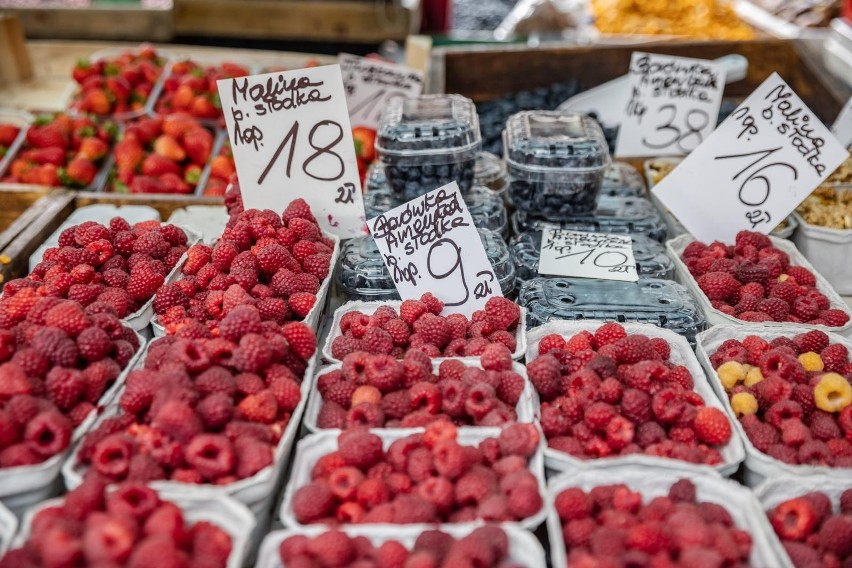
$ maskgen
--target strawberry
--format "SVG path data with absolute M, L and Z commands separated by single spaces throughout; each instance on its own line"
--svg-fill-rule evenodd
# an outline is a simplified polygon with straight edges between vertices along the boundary
M 108 144 L 103 140 L 97 137 L 92 136 L 82 140 L 79 145 L 77 152 L 78 152 L 78 156 L 82 156 L 87 158 L 93 162 L 98 162 L 105 157 L 109 150 Z
M 117 143 L 114 149 L 113 154 L 117 168 L 133 171 L 142 163 L 144 156 L 144 150 L 139 141 L 135 136 L 130 136 L 126 135 L 123 139 Z
M 129 193 L 166 193 L 165 187 L 158 179 L 147 176 L 137 176 L 132 179 L 129 189 Z
M 111 104 L 109 96 L 104 90 L 100 89 L 86 91 L 80 104 L 80 109 L 84 111 L 97 115 L 106 115 L 110 113 L 111 108 Z
M 64 165 L 66 157 L 64 149 L 59 147 L 52 146 L 52 147 L 32 149 L 22 152 L 20 158 L 40 165 L 51 164 L 60 167 Z
M 177 162 L 158 153 L 152 153 L 145 157 L 141 166 L 141 173 L 147 176 L 158 177 L 164 174 L 168 173 L 180 175 L 182 172 L 180 167 Z
M 206 164 L 209 159 L 212 149 L 213 141 L 213 137 L 209 130 L 202 127 L 197 127 L 186 132 L 183 138 L 183 143 L 187 154 L 194 163 L 201 164 Z
M 225 180 L 229 179 L 232 174 L 236 172 L 233 158 L 221 155 L 214 158 L 213 159 L 210 164 L 210 173 L 211 177 L 216 177 Z
M 28 146 L 35 148 L 40 148 L 57 147 L 63 149 L 67 149 L 70 142 L 68 134 L 61 129 L 58 125 L 49 124 L 44 126 L 33 126 L 28 129 L 26 137 L 26 142 Z
M 185 150 L 175 138 L 167 134 L 163 134 L 156 139 L 153 146 L 155 153 L 159 155 L 177 162 L 181 162 L 186 158 L 187 154 Z
M 0 124 L 0 147 L 9 147 L 16 139 L 20 131 L 18 127 L 12 124 Z
M 192 193 L 193 187 L 187 183 L 177 174 L 169 172 L 164 174 L 159 177 L 159 180 L 163 187 L 166 193 L 184 194 L 188 194 Z
M 97 168 L 93 162 L 86 157 L 78 156 L 71 160 L 65 169 L 59 171 L 59 176 L 63 183 L 71 187 L 86 187 L 92 184 L 97 173 Z

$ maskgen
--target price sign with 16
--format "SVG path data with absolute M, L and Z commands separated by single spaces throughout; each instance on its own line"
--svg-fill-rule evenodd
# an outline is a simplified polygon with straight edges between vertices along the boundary
M 631 237 L 626 235 L 579 232 L 554 228 L 545 228 L 542 233 L 542 237 L 538 273 L 544 275 L 550 275 L 626 281 L 636 282 L 638 278 Z
M 445 303 L 445 313 L 462 313 L 470 317 L 475 310 L 482 309 L 489 297 L 502 295 L 498 282 L 469 212 L 456 183 L 452 182 L 367 221 L 378 248 L 402 299 L 417 299 L 425 293 L 430 292 Z
M 365 218 L 358 170 L 339 65 L 328 66 L 265 74 L 218 81 L 218 88 L 240 182 L 240 187 L 245 208 L 266 208 L 281 212 L 291 200 L 301 197 L 308 202 L 323 229 L 344 238 L 363 234 Z
M 846 151 L 778 74 L 773 74 L 752 93 L 716 131 L 652 190 L 662 202 L 696 238 L 708 242 L 715 239 L 731 243 L 739 230 L 753 230 L 767 234 L 849 156 Z

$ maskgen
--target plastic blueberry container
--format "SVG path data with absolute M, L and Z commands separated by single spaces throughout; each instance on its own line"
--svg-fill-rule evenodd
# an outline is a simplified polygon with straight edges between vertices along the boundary
M 594 210 L 605 172 L 610 164 L 608 145 L 598 123 L 588 116 L 564 111 L 523 111 L 509 117 L 503 135 L 504 154 L 510 179 L 508 194 L 510 202 L 519 210 L 534 211 L 548 219 L 558 219 L 568 214 L 588 213 Z
M 381 118 L 376 139 L 376 150 L 379 160 L 384 166 L 389 186 L 394 194 L 406 200 L 422 195 L 455 180 L 462 192 L 468 192 L 473 185 L 476 156 L 482 146 L 477 112 L 471 100 L 456 94 L 435 95 L 423 95 L 411 98 L 395 98 L 390 101 Z
M 341 246 L 339 266 L 336 275 L 338 287 L 347 300 L 376 301 L 400 299 L 392 278 L 383 261 L 373 238 L 368 235 L 347 240 Z M 479 234 L 488 257 L 491 262 L 504 296 L 510 295 L 515 290 L 515 268 L 507 245 L 500 235 L 488 229 L 479 229 Z
M 665 240 L 667 233 L 666 224 L 656 208 L 647 199 L 636 197 L 623 197 L 602 195 L 598 200 L 597 209 L 591 213 L 566 215 L 558 220 L 550 220 L 534 212 L 523 211 L 519 209 L 514 212 L 511 219 L 514 235 L 532 231 L 541 231 L 543 227 L 556 227 L 569 230 L 604 233 L 620 234 L 643 235 L 661 242 Z
M 645 197 L 645 183 L 643 178 L 636 168 L 625 162 L 614 161 L 605 171 L 600 193 L 602 195 L 630 197 Z
M 475 163 L 474 178 L 476 184 L 484 186 L 502 197 L 504 197 L 509 185 L 507 169 L 505 162 L 498 156 L 490 152 L 482 151 L 477 154 Z
M 643 235 L 631 235 L 633 243 L 633 254 L 636 261 L 637 273 L 641 276 L 671 280 L 674 276 L 674 265 L 672 261 L 667 255 L 664 246 L 660 243 Z M 512 238 L 509 244 L 515 265 L 516 277 L 519 283 L 539 276 L 539 263 L 542 233 L 535 231 L 520 234 Z
M 694 344 L 696 334 L 705 328 L 704 315 L 685 288 L 673 281 L 642 277 L 636 282 L 572 278 L 544 278 L 538 277 L 523 283 L 518 293 L 518 303 L 527 310 L 526 327 L 532 328 L 554 320 L 583 320 L 590 319 L 608 321 L 646 323 L 674 331 Z

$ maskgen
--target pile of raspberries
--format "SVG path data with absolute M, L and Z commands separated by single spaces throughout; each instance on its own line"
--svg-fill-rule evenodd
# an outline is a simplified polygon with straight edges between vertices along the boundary
M 227 484 L 252 476 L 272 463 L 275 449 L 301 399 L 301 384 L 307 363 L 316 350 L 314 331 L 303 322 L 292 322 L 272 331 L 262 329 L 259 320 L 253 328 L 236 319 L 243 310 L 235 309 L 221 322 L 221 337 L 210 339 L 185 339 L 168 335 L 149 344 L 144 368 L 130 373 L 119 401 L 121 414 L 105 420 L 84 438 L 79 451 L 79 465 L 86 466 L 88 475 L 96 474 L 112 482 L 128 480 L 142 483 L 162 479 L 191 483 Z
M 315 305 L 321 284 L 329 275 L 334 243 L 332 239 L 324 237 L 307 203 L 300 198 L 291 202 L 281 216 L 270 210 L 247 210 L 234 217 L 213 247 L 199 243 L 189 249 L 178 280 L 160 287 L 153 302 L 159 321 L 170 335 L 195 320 L 214 330 L 221 319 L 237 306 L 248 304 L 255 306 L 262 319 L 280 323 L 304 318 Z
M 385 450 L 382 438 L 363 428 L 343 431 L 338 437 L 338 449 L 323 456 L 313 465 L 310 482 L 296 490 L 292 499 L 292 513 L 300 524 L 388 523 L 399 524 L 444 522 L 461 523 L 479 519 L 498 522 L 519 521 L 537 514 L 543 505 L 538 479 L 528 468 L 528 461 L 539 447 L 538 430 L 531 424 L 515 424 L 505 427 L 497 438 L 485 438 L 476 446 L 463 446 L 456 440 L 457 429 L 448 422 L 436 422 L 426 427 L 425 433 L 411 435 L 394 441 Z
M 593 333 L 583 331 L 567 339 L 557 334 L 546 335 L 539 344 L 539 357 L 529 362 L 527 369 L 530 380 L 542 399 L 541 424 L 550 448 L 584 459 L 643 454 L 711 465 L 722 463 L 722 457 L 718 448 L 727 444 L 732 436 L 731 422 L 721 410 L 705 405 L 703 398 L 693 390 L 694 380 L 689 370 L 670 361 L 670 346 L 664 339 L 628 334 L 619 323 L 605 323 Z
M 0 449 L 0 467 L 12 467 L 38 464 L 66 450 L 70 444 L 73 430 L 95 411 L 104 393 L 113 385 L 140 347 L 137 335 L 128 327 L 123 326 L 114 311 L 102 311 L 93 303 L 85 310 L 79 303 L 55 297 L 42 297 L 32 288 L 22 288 L 11 296 L 7 295 L 0 300 L 0 319 L 13 323 L 11 327 L 0 328 Z
M 73 300 L 86 307 L 96 303 L 101 311 L 107 306 L 121 318 L 125 318 L 138 310 L 152 298 L 187 250 L 188 238 L 183 230 L 175 226 L 153 221 L 140 222 L 132 226 L 124 219 L 115 216 L 106 226 L 90 221 L 66 229 L 60 233 L 58 247 L 46 250 L 42 260 L 27 277 L 10 281 L 3 288 L 4 296 L 12 296 L 26 288 L 38 290 L 40 295 Z M 0 327 L 8 328 L 12 322 L 0 316 Z
M 440 315 L 444 309 L 443 303 L 428 292 L 418 300 L 406 300 L 402 302 L 399 311 L 389 306 L 380 306 L 370 315 L 354 310 L 345 313 L 340 322 L 340 334 L 332 342 L 331 355 L 340 362 L 348 354 L 357 351 L 379 354 L 387 354 L 400 359 L 406 352 L 413 349 L 422 351 L 431 357 L 468 357 L 481 355 L 487 345 L 494 343 L 504 344 L 512 353 L 516 348 L 515 330 L 522 325 L 520 307 L 515 303 L 503 297 L 493 297 L 488 300 L 484 309 L 476 311 L 470 320 L 462 314 L 451 314 L 445 317 Z
M 162 500 L 154 490 L 141 484 L 124 483 L 109 491 L 105 491 L 105 484 L 97 478 L 91 478 L 65 496 L 61 504 L 42 508 L 32 519 L 29 537 L 21 547 L 9 551 L 0 560 L 0 568 L 24 568 L 90 566 L 122 566 L 136 568 L 195 566 L 211 568 L 225 568 L 232 549 L 231 535 L 207 520 L 190 524 L 179 507 L 170 501 Z
M 555 496 L 554 506 L 562 525 L 562 535 L 568 552 L 567 567 L 572 568 L 591 566 L 669 566 L 686 568 L 713 567 L 749 567 L 752 541 L 750 533 L 736 526 L 729 512 L 720 504 L 696 500 L 696 488 L 691 481 L 682 478 L 671 486 L 667 495 L 655 497 L 644 503 L 642 494 L 623 484 L 595 486 L 589 492 L 577 487 L 567 488 Z
M 831 308 L 829 300 L 818 288 L 814 274 L 804 267 L 790 265 L 788 253 L 773 247 L 769 236 L 754 232 L 742 231 L 737 234 L 734 245 L 726 245 L 717 241 L 709 245 L 696 241 L 690 243 L 682 254 L 682 260 L 713 307 L 723 313 L 747 322 L 791 322 L 842 328 L 849 320 L 849 315 L 841 309 Z
M 341 368 L 318 375 L 317 389 L 323 401 L 317 421 L 318 428 L 384 427 L 389 428 L 423 427 L 436 420 L 448 420 L 459 426 L 499 426 L 517 420 L 516 408 L 526 384 L 524 377 L 513 370 L 512 354 L 504 345 L 497 343 L 486 346 L 480 358 L 480 368 L 453 358 L 442 361 L 434 373 L 431 358 L 421 351 L 411 350 L 400 361 L 389 355 L 354 352 L 344 357 Z
M 737 415 L 747 436 L 757 450 L 785 463 L 852 468 L 852 386 L 849 381 L 852 371 L 847 348 L 839 343 L 831 343 L 827 334 L 818 329 L 790 337 L 778 337 L 769 342 L 757 335 L 749 335 L 742 340 L 728 339 L 709 358 L 723 387 L 727 391 L 732 409 Z

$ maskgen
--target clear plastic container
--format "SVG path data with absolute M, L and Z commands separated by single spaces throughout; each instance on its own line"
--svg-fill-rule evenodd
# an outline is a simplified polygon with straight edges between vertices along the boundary
M 527 309 L 526 326 L 535 327 L 553 320 L 583 320 L 590 319 L 608 321 L 650 323 L 671 330 L 685 337 L 691 344 L 695 344 L 695 335 L 706 327 L 704 316 L 687 290 L 683 286 L 672 281 L 641 277 L 637 283 L 605 280 L 570 278 L 544 278 L 538 277 L 523 283 L 518 294 L 518 303 Z
M 459 95 L 423 95 L 413 98 L 395 98 L 390 101 L 381 118 L 376 141 L 376 149 L 379 159 L 384 166 L 390 189 L 396 195 L 407 201 L 453 181 L 457 182 L 462 192 L 467 192 L 473 186 L 476 156 L 481 148 L 481 137 L 477 112 L 472 101 Z
M 662 242 L 666 239 L 667 231 L 665 222 L 657 209 L 647 199 L 635 197 L 612 197 L 603 195 L 598 198 L 597 210 L 588 214 L 566 215 L 558 221 L 551 221 L 536 214 L 518 210 L 512 215 L 512 227 L 515 235 L 527 232 L 540 231 L 545 227 L 558 227 L 564 229 L 587 232 L 640 235 Z
M 640 276 L 670 280 L 674 278 L 674 263 L 666 254 L 664 246 L 660 243 L 643 235 L 632 235 L 634 258 L 636 262 L 637 272 Z M 540 276 L 538 272 L 542 232 L 529 232 L 514 236 L 510 242 L 510 249 L 515 265 L 516 276 L 519 283 Z
M 645 183 L 643 178 L 636 168 L 625 162 L 613 162 L 605 171 L 600 193 L 601 195 L 631 197 L 643 197 L 645 194 Z
M 373 301 L 399 300 L 400 298 L 390 274 L 382 261 L 380 252 L 371 235 L 347 240 L 341 246 L 340 266 L 336 274 L 339 289 L 348 300 Z M 487 255 L 490 260 L 504 296 L 509 296 L 515 291 L 515 268 L 508 246 L 498 233 L 485 229 L 478 230 Z
M 374 190 L 387 190 L 387 178 L 386 178 L 383 166 L 378 162 L 374 162 L 368 167 L 363 186 L 364 193 L 368 193 Z
M 485 187 L 501 196 L 505 195 L 509 183 L 506 164 L 500 157 L 492 153 L 483 151 L 477 154 L 475 164 L 474 179 L 476 185 L 480 185 Z
M 491 230 L 503 235 L 508 235 L 508 214 L 503 201 L 498 195 L 483 187 L 475 187 L 469 192 L 462 196 L 477 228 Z M 405 201 L 396 197 L 386 188 L 372 189 L 364 194 L 364 202 L 366 217 L 371 219 L 405 203 Z
M 504 131 L 504 153 L 510 178 L 508 194 L 510 202 L 520 210 L 533 211 L 549 219 L 559 219 L 566 215 L 591 212 L 595 209 L 597 197 L 610 161 L 609 151 L 603 134 L 597 122 L 587 116 L 564 111 L 524 111 L 511 116 Z

